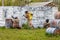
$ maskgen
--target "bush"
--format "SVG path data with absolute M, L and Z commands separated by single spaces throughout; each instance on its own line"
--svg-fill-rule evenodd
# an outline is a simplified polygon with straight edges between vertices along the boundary
M 22 27 L 24 29 L 31 29 L 28 24 L 23 24 Z

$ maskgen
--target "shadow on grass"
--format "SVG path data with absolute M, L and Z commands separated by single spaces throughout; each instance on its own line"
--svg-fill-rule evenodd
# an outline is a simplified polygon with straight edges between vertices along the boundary
M 5 29 L 5 26 L 1 27 L 0 28 L 1 29 Z
M 46 33 L 44 34 L 48 37 L 59 37 L 60 35 L 58 34 L 50 34 Z

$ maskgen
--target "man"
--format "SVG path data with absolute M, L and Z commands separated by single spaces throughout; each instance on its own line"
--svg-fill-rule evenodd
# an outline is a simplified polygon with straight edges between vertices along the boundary
M 33 28 L 32 21 L 33 14 L 28 12 L 29 11 L 25 11 L 25 15 L 24 15 L 28 22 L 28 24 L 31 28 L 32 26 Z
M 60 19 L 60 12 L 56 12 L 58 13 L 55 13 L 55 19 Z
M 51 22 L 51 24 L 49 28 L 47 28 L 46 33 L 51 34 L 60 34 L 60 28 L 58 26 L 59 26 L 59 22 L 58 25 L 57 27 L 57 22 L 54 20 Z
M 13 28 L 17 28 L 20 29 L 19 24 L 19 20 L 16 16 L 13 20 Z
M 46 19 L 45 23 L 44 24 L 44 28 L 46 28 L 50 27 L 49 19 Z
M 52 27 L 56 28 L 57 26 L 57 21 L 53 20 L 52 20 L 50 24 L 50 27 Z

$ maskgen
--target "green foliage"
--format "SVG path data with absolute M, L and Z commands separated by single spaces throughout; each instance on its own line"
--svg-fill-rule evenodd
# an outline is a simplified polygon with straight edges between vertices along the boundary
M 24 24 L 22 25 L 23 29 L 32 29 L 27 25 L 29 24 Z
M 58 4 L 58 8 L 60 12 L 60 0 L 53 0 L 53 1 L 57 6 Z
M 4 6 L 24 6 L 26 4 L 25 1 L 26 0 L 4 0 Z
M 0 0 L 0 6 L 2 6 L 2 0 Z
M 52 1 L 58 5 L 60 5 L 60 0 L 54 0 Z
M 47 0 L 31 0 L 34 2 L 45 2 L 49 0 Z
M 48 1 L 46 0 L 33 0 L 30 2 L 27 0 L 4 0 L 4 6 L 23 6 L 32 2 L 39 2 Z M 2 4 L 2 0 L 0 2 L 0 7 Z

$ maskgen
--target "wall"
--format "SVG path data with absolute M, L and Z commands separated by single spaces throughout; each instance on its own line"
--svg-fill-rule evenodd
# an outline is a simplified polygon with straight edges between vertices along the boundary
M 39 25 L 39 27 L 43 27 L 43 21 L 44 23 L 45 19 L 48 19 L 53 20 L 54 18 L 54 13 L 58 11 L 57 7 L 51 7 L 53 8 L 44 6 L 40 7 L 30 7 L 26 6 L 24 7 L 12 6 L 3 6 L 5 7 L 0 7 L 1 13 L 0 14 L 3 13 L 0 17 L 4 20 L 4 19 L 9 18 L 11 18 L 12 14 L 13 16 L 17 16 L 19 18 L 20 22 L 20 26 L 22 26 L 22 24 L 27 22 L 26 18 L 22 15 L 26 14 L 24 12 L 27 10 L 33 13 L 33 18 L 32 23 L 35 28 L 37 28 Z M 4 23 L 5 25 L 5 22 L 3 20 Z M 0 23 L 2 23 L 1 20 Z M 4 17 L 1 17 L 2 16 Z

